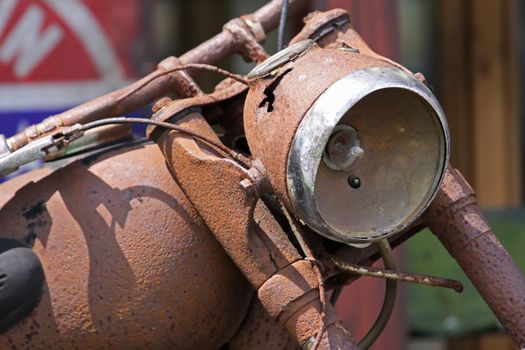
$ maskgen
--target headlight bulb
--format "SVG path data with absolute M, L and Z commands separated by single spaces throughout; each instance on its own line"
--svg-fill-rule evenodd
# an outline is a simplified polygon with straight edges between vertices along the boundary
M 346 171 L 350 170 L 352 166 L 364 153 L 356 130 L 350 126 L 346 125 L 337 125 L 330 137 L 325 149 L 323 156 L 323 160 L 326 166 L 331 169 L 337 171 Z

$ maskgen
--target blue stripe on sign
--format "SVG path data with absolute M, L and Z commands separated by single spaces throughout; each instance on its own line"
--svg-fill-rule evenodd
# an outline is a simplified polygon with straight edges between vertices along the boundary
M 4 111 L 0 111 L 0 133 L 8 137 L 9 137 L 23 129 L 28 126 L 39 122 L 49 116 L 62 112 L 64 110 L 56 110 L 52 111 L 18 111 L 14 112 Z

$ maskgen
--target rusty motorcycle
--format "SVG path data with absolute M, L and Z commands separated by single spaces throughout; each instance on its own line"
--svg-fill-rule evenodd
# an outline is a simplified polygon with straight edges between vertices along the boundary
M 268 31 L 277 27 L 281 15 L 297 16 L 308 4 L 308 0 L 272 1 L 256 12 L 229 21 L 219 34 L 180 57 L 167 57 L 154 72 L 131 85 L 51 117 L 11 137 L 0 137 L 0 170 L 4 175 L 35 159 L 46 160 L 41 168 L 13 178 L 0 186 L 0 343 L 1 349 L 170 349 L 364 349 L 370 346 L 388 321 L 399 280 L 461 290 L 461 283 L 447 279 L 398 272 L 390 251 L 427 226 L 457 261 L 519 348 L 525 347 L 525 279 L 483 218 L 471 187 L 449 163 L 450 144 L 446 117 L 423 77 L 372 51 L 352 26 L 348 12 L 338 9 L 308 14 L 302 30 L 280 51 L 270 57 L 260 44 Z M 326 294 L 362 276 L 384 277 L 387 287 L 381 312 L 369 333 L 358 344 L 337 316 Z M 238 75 L 211 65 L 234 53 L 257 65 L 248 75 Z M 204 93 L 191 76 L 204 69 L 227 76 L 211 93 Z M 152 118 L 127 118 L 122 115 L 154 102 Z M 145 138 L 132 138 L 131 123 L 149 124 Z M 383 259 L 385 269 L 370 267 L 377 259 Z

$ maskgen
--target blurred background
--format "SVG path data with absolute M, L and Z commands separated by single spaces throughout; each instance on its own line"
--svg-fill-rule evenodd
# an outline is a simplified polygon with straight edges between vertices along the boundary
M 521 268 L 525 272 L 525 212 L 524 208 L 525 126 L 525 68 L 520 63 L 525 62 L 525 0 L 312 0 L 311 9 L 323 10 L 338 7 L 349 9 L 354 25 L 375 51 L 400 62 L 413 71 L 424 74 L 442 103 L 450 124 L 452 139 L 452 162 L 474 187 L 489 219 L 499 237 Z M 219 32 L 228 19 L 257 10 L 266 0 L 68 0 L 0 0 L 0 133 L 9 136 L 28 125 L 96 96 L 115 89 L 153 70 L 157 62 L 168 55 L 179 55 Z M 393 319 L 373 349 L 427 349 L 431 350 L 480 349 L 514 349 L 511 340 L 501 332 L 501 327 L 454 261 L 430 232 L 423 231 L 395 252 L 403 270 L 459 279 L 466 287 L 463 294 L 420 286 L 403 286 Z M 383 282 L 363 278 L 343 291 L 337 305 L 338 311 L 358 340 L 364 335 L 377 315 L 383 296 Z M 220 65 L 244 74 L 252 67 L 236 56 Z M 197 79 L 208 92 L 219 78 L 204 74 Z M 301 27 L 301 17 L 288 22 L 288 39 Z M 274 32 L 268 37 L 265 47 L 270 54 L 276 51 L 276 37 Z M 146 109 L 135 115 L 148 115 Z

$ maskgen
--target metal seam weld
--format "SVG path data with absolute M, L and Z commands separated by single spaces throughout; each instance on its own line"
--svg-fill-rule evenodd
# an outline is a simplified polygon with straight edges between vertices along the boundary
M 457 254 L 466 250 L 470 247 L 472 243 L 476 241 L 483 236 L 488 234 L 492 233 L 492 230 L 490 228 L 485 231 L 479 234 L 474 237 L 470 238 L 466 243 L 456 249 L 452 249 L 450 252 L 451 255 L 454 256 Z

